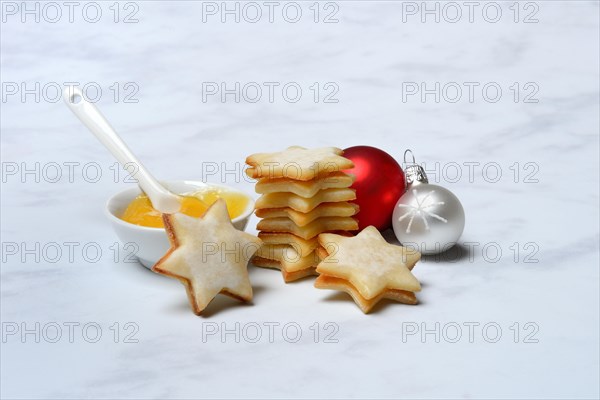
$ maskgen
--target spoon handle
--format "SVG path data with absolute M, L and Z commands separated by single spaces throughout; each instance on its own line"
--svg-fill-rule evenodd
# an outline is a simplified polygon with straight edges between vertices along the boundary
M 150 199 L 154 208 L 163 213 L 173 213 L 180 210 L 180 197 L 169 191 L 156 180 L 131 151 L 94 104 L 87 101 L 78 87 L 68 86 L 63 91 L 63 98 L 67 106 L 110 152 L 133 177 L 138 180 L 139 185 Z

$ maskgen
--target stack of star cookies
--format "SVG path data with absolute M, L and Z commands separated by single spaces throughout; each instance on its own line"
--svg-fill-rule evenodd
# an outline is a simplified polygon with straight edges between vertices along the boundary
M 262 220 L 258 223 L 259 237 L 264 242 L 253 259 L 254 266 L 280 269 L 285 281 L 290 282 L 315 273 L 315 268 L 319 261 L 317 235 L 326 232 L 345 233 L 358 230 L 358 222 L 353 216 L 358 213 L 358 205 L 349 202 L 356 198 L 355 190 L 350 188 L 355 178 L 342 170 L 354 168 L 352 161 L 343 157 L 343 150 L 333 147 L 310 149 L 294 146 L 280 152 L 255 154 L 248 157 L 245 162 L 250 166 L 246 171 L 249 176 L 258 180 L 256 190 L 261 196 L 256 203 L 256 215 Z

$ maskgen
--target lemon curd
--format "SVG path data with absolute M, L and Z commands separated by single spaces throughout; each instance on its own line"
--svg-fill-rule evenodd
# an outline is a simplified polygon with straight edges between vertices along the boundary
M 205 213 L 209 206 L 213 204 L 217 199 L 222 198 L 226 202 L 230 218 L 233 219 L 241 215 L 247 207 L 248 201 L 246 197 L 242 194 L 218 188 L 209 187 L 194 192 L 182 194 L 181 212 L 192 217 L 200 217 Z M 121 217 L 122 220 L 140 226 L 161 228 L 164 227 L 161 213 L 153 208 L 149 199 L 144 192 L 132 200 Z

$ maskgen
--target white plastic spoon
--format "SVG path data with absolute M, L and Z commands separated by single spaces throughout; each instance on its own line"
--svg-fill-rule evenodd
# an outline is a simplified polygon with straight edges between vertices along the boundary
M 168 190 L 157 181 L 131 151 L 94 104 L 87 101 L 78 87 L 68 86 L 63 90 L 63 98 L 66 104 L 79 119 L 99 140 L 134 178 L 138 180 L 139 185 L 149 198 L 154 208 L 162 213 L 174 213 L 180 211 L 182 197 Z M 130 166 L 131 170 L 126 168 Z

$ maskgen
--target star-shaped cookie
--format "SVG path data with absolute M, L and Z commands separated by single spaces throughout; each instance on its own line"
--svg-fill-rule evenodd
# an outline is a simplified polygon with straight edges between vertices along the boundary
M 247 157 L 246 162 L 250 167 L 245 171 L 249 176 L 256 179 L 261 178 L 273 179 L 280 178 L 285 178 L 293 180 L 306 181 L 344 170 L 353 168 L 354 165 L 352 161 L 342 156 L 344 150 L 334 147 L 328 147 L 309 149 L 298 146 L 293 146 L 283 151 L 270 153 L 258 153 Z
M 416 304 L 416 298 L 413 293 L 421 290 L 420 282 L 410 272 L 421 256 L 419 252 L 410 250 L 404 247 L 387 243 L 375 227 L 369 226 L 354 237 L 348 237 L 327 233 L 320 234 L 318 239 L 321 249 L 325 251 L 327 255 L 318 265 L 316 270 L 320 275 L 315 282 L 315 288 L 342 290 L 350 294 L 363 312 L 368 313 L 381 298 L 389 298 L 407 304 Z
M 217 294 L 221 293 L 243 301 L 252 301 L 252 288 L 249 280 L 247 268 L 248 261 L 258 249 L 262 242 L 259 238 L 236 229 L 231 222 L 225 201 L 219 198 L 199 219 L 180 213 L 163 215 L 164 224 L 171 244 L 170 250 L 152 267 L 152 271 L 181 280 L 186 288 L 190 304 L 195 314 L 199 315 L 214 298 Z

